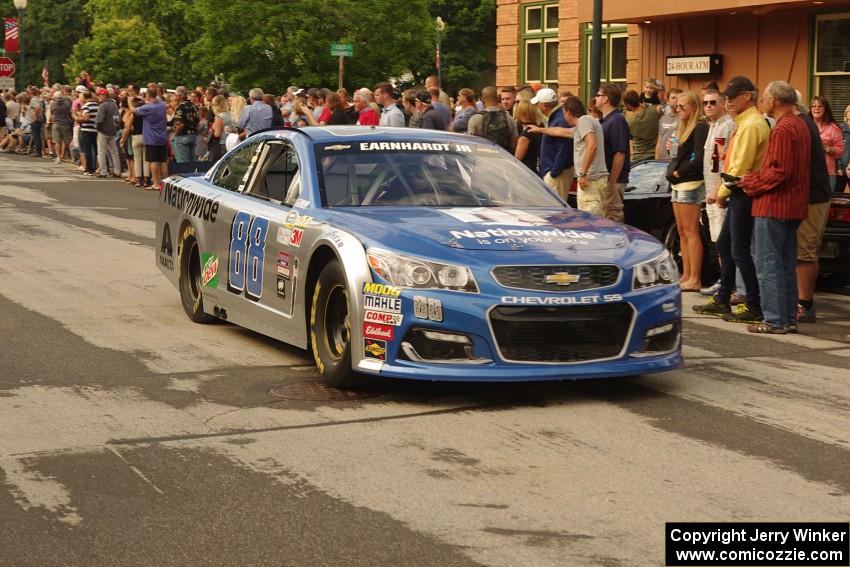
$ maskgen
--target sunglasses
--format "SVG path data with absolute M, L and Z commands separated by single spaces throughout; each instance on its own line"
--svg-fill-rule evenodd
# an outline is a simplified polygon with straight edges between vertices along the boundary
M 705 100 L 702 102 L 703 106 L 713 106 L 718 104 L 718 101 L 716 100 Z

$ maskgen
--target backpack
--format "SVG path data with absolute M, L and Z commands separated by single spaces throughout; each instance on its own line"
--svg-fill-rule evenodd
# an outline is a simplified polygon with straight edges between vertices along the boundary
M 511 144 L 512 134 L 506 111 L 502 110 L 485 110 L 483 113 L 483 118 L 484 136 L 505 149 L 511 152 Z

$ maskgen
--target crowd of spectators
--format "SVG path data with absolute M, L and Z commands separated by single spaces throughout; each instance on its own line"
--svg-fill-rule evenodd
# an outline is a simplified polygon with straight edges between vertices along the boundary
M 816 321 L 813 298 L 819 248 L 828 215 L 830 192 L 846 190 L 850 163 L 850 105 L 839 123 L 825 97 L 817 95 L 805 106 L 798 91 L 783 81 L 772 81 L 761 93 L 747 77 L 734 77 L 723 90 L 709 82 L 699 92 L 667 91 L 659 81 L 647 79 L 640 93 L 612 84 L 602 85 L 586 105 L 569 91 L 558 92 L 540 85 L 459 90 L 453 98 L 443 91 L 436 76 L 428 77 L 423 86 L 398 93 L 390 82 L 356 90 L 290 87 L 279 97 L 253 87 L 246 98 L 219 85 L 168 90 L 157 84 L 120 86 L 93 82 L 84 71 L 73 86 L 30 87 L 19 93 L 9 91 L 0 95 L 0 152 L 15 152 L 75 164 L 82 175 L 119 178 L 138 187 L 159 190 L 172 162 L 216 161 L 242 139 L 269 128 L 341 125 L 405 127 L 444 130 L 490 139 L 520 160 L 566 201 L 575 189 L 578 209 L 623 223 L 623 198 L 632 166 L 646 160 L 665 161 L 681 248 L 683 291 L 699 291 L 712 297 L 696 311 L 749 325 L 749 331 L 761 333 L 797 332 L 797 323 Z M 720 281 L 702 287 L 703 243 L 699 223 L 704 206 L 720 263 Z

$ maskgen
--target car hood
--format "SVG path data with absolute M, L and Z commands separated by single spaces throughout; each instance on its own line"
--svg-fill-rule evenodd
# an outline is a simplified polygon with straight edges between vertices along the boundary
M 399 241 L 425 239 L 454 249 L 502 251 L 558 250 L 599 251 L 625 248 L 628 243 L 627 233 L 622 225 L 574 209 L 510 208 L 495 207 L 466 208 L 382 207 L 358 207 L 347 209 L 333 209 L 347 217 L 356 217 L 358 231 L 380 234 L 381 240 L 388 236 Z

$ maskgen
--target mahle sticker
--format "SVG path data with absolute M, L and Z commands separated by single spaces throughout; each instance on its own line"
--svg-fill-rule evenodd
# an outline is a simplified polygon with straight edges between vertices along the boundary
M 202 286 L 209 287 L 217 287 L 219 282 L 218 274 L 219 262 L 219 258 L 214 255 L 206 253 L 202 253 L 202 276 L 201 280 Z
M 391 297 L 368 294 L 364 294 L 364 307 L 367 309 L 392 313 L 401 313 L 401 309 L 402 305 L 401 298 L 397 297 Z

